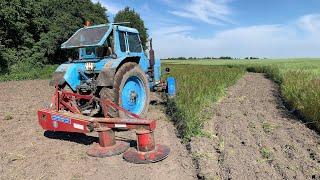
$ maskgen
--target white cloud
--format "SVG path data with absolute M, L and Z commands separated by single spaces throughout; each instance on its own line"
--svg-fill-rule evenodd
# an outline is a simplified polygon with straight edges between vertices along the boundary
M 155 35 L 166 35 L 177 34 L 181 34 L 185 35 L 189 34 L 190 31 L 194 29 L 192 26 L 181 26 L 167 25 L 167 27 L 163 28 L 159 28 L 155 31 L 152 33 Z
M 300 26 L 302 28 L 312 33 L 316 33 L 320 32 L 320 14 L 309 14 L 304 16 L 299 19 L 298 23 Z
M 173 27 L 169 27 L 167 31 L 174 32 L 169 34 L 165 31 L 153 34 L 154 46 L 158 55 L 162 58 L 183 56 L 187 57 L 192 56 L 202 57 L 207 56 L 226 56 L 243 57 L 252 56 L 276 58 L 287 57 L 320 57 L 320 43 L 319 39 L 320 35 L 319 26 L 318 15 L 307 15 L 298 19 L 294 24 L 270 25 L 265 25 L 242 27 L 227 30 L 216 33 L 215 35 L 207 38 L 197 38 L 190 36 L 190 33 L 181 33 L 178 30 L 176 34 Z M 176 29 L 182 28 L 178 26 Z M 301 24 L 305 24 L 302 27 Z
M 104 0 L 90 0 L 94 3 L 98 3 L 98 2 L 104 7 L 107 9 L 107 12 L 113 15 L 115 15 L 118 11 L 122 9 L 122 8 L 117 5 L 113 3 L 108 2 Z
M 217 25 L 221 25 L 227 23 L 232 23 L 232 22 L 228 17 L 231 13 L 231 11 L 227 4 L 228 4 L 229 1 L 221 0 L 220 1 L 216 0 L 215 1 L 209 0 L 191 0 L 191 2 L 183 4 L 182 8 L 178 8 L 169 12 L 174 15 L 186 18 L 188 18 L 205 22 L 211 24 Z M 171 3 L 168 4 L 172 4 L 172 1 Z M 181 2 L 178 3 L 181 4 Z

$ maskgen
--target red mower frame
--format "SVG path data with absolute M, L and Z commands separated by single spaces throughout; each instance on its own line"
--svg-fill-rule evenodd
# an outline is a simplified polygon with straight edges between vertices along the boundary
M 99 143 L 92 146 L 87 152 L 88 155 L 96 157 L 105 157 L 117 155 L 124 153 L 123 158 L 129 162 L 141 164 L 161 161 L 162 160 L 168 157 L 170 150 L 166 145 L 155 144 L 154 135 L 154 131 L 156 127 L 156 121 L 142 118 L 118 106 L 107 98 L 101 101 L 92 95 L 82 95 L 75 93 L 62 90 L 56 85 L 54 96 L 53 94 L 51 107 L 38 110 L 38 120 L 40 125 L 44 130 L 53 131 L 72 132 L 81 133 L 98 132 L 99 138 Z M 105 117 L 93 117 L 82 115 L 75 101 L 80 99 L 89 101 L 95 101 L 99 102 L 103 109 L 112 108 L 125 113 L 129 118 L 112 118 L 105 114 Z M 135 130 L 137 143 L 137 147 L 129 148 L 129 143 L 122 141 L 115 140 L 115 130 L 117 129 Z

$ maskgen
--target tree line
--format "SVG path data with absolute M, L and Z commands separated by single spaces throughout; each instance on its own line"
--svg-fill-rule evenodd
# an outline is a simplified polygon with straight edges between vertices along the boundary
M 94 3 L 89 0 L 11 0 L 1 0 L 0 6 L 0 74 L 5 74 L 18 71 L 27 71 L 36 68 L 40 68 L 47 64 L 57 64 L 65 61 L 70 54 L 76 52 L 70 52 L 60 49 L 60 45 L 64 42 L 78 29 L 82 27 L 85 21 L 90 21 L 94 24 L 102 24 L 109 23 L 108 16 L 106 15 L 107 11 L 100 3 Z M 148 36 L 147 31 L 143 21 L 138 13 L 128 7 L 117 13 L 114 19 L 115 22 L 119 22 L 128 21 L 132 23 L 128 26 L 138 29 L 141 35 L 141 39 L 145 49 Z

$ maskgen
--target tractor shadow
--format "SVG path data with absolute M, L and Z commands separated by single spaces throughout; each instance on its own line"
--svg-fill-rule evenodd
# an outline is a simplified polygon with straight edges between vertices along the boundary
M 162 101 L 152 100 L 151 100 L 149 104 L 152 105 L 156 106 L 157 105 L 163 105 L 163 106 L 167 105 L 167 103 Z

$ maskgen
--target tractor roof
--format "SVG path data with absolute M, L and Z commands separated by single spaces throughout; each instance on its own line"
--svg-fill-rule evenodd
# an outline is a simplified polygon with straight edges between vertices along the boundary
M 112 31 L 112 29 L 116 29 L 121 31 L 135 33 L 139 33 L 136 29 L 118 25 L 115 25 L 111 23 L 109 24 L 104 24 L 92 26 L 85 27 L 81 28 L 74 33 L 68 40 L 61 45 L 62 50 L 63 49 L 68 49 L 75 48 L 88 47 L 103 46 L 104 43 Z

